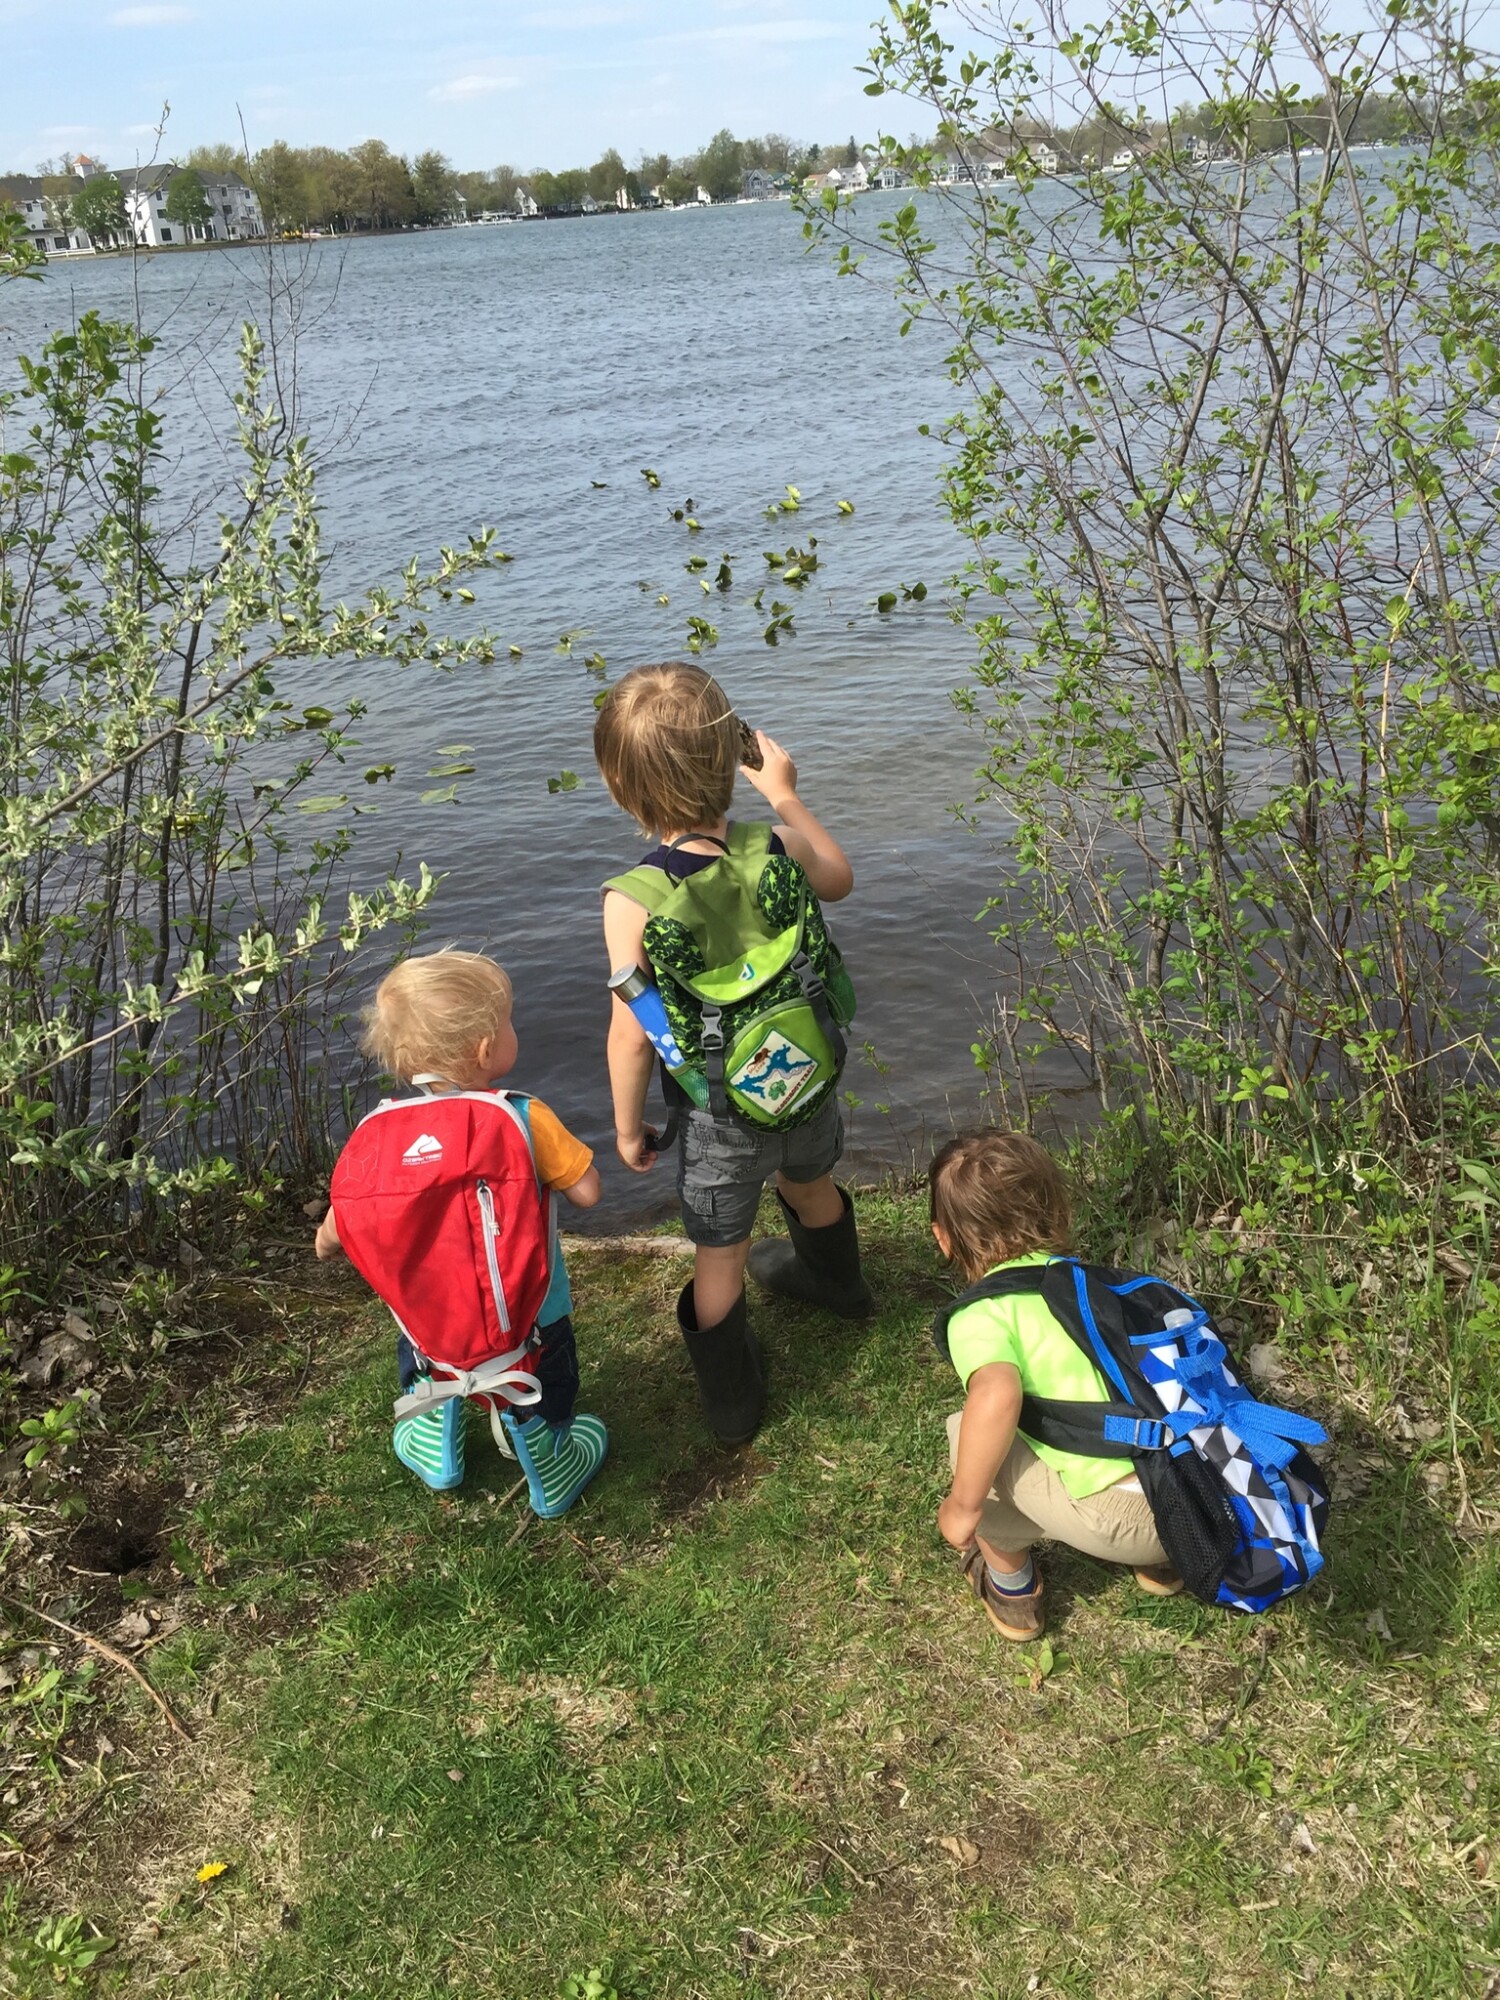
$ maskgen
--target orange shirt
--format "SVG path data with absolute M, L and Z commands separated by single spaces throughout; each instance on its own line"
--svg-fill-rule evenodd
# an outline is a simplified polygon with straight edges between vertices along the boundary
M 594 1152 L 572 1134 L 542 1101 L 533 1097 L 529 1103 L 530 1132 L 538 1176 L 544 1186 L 559 1193 L 575 1185 L 593 1164 Z

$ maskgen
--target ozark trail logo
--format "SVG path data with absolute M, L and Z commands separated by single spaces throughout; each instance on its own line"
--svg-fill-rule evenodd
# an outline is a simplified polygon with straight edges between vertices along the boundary
M 437 1138 L 429 1134 L 422 1134 L 408 1147 L 403 1155 L 403 1163 L 413 1166 L 434 1163 L 441 1158 L 443 1150 L 441 1143 Z

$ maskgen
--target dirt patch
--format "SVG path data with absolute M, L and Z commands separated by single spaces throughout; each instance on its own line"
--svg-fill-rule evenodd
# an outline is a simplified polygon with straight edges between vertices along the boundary
M 722 1500 L 743 1495 L 772 1469 L 771 1462 L 751 1447 L 702 1452 L 686 1465 L 664 1476 L 656 1489 L 663 1517 L 675 1522 L 690 1522 Z
M 1022 1805 L 1015 1804 L 995 1810 L 973 1827 L 970 1837 L 978 1852 L 973 1871 L 979 1879 L 1001 1889 L 1013 1884 L 1017 1876 L 1030 1872 L 1044 1846 L 1045 1826 L 1040 1816 Z
M 111 1578 L 143 1577 L 169 1558 L 171 1526 L 183 1500 L 182 1488 L 177 1482 L 158 1482 L 139 1472 L 111 1479 L 87 1493 L 88 1513 L 68 1544 L 68 1561 L 79 1570 Z
M 598 1757 L 605 1742 L 626 1732 L 634 1717 L 634 1699 L 627 1691 L 607 1686 L 589 1686 L 563 1676 L 529 1675 L 514 1683 L 503 1680 L 491 1669 L 477 1676 L 470 1690 L 470 1713 L 460 1719 L 460 1730 L 470 1741 L 506 1729 L 527 1709 L 545 1703 L 550 1709 L 566 1749 L 586 1762 Z

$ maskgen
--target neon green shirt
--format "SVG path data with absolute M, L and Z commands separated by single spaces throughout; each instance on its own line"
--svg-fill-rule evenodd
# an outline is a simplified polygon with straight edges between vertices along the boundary
M 1037 1294 L 976 1301 L 948 1322 L 949 1354 L 966 1389 L 972 1372 L 984 1365 L 1004 1362 L 1018 1369 L 1024 1393 L 1061 1400 L 1106 1402 L 1112 1399 L 1104 1379 Z M 1073 1499 L 1083 1499 L 1129 1477 L 1133 1469 L 1130 1460 L 1087 1457 L 1058 1450 L 1026 1437 L 1031 1449 L 1056 1472 Z M 1048 1263 L 1048 1252 L 1035 1252 L 992 1268 L 1003 1269 Z

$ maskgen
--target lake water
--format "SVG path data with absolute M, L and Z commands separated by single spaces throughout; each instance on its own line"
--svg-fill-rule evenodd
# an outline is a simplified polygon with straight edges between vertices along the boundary
M 640 851 L 594 774 L 589 741 L 598 682 L 582 662 L 602 652 L 611 678 L 636 662 L 683 654 L 689 616 L 711 619 L 722 637 L 703 657 L 744 715 L 782 740 L 798 759 L 803 794 L 849 849 L 858 883 L 835 923 L 862 997 L 856 1039 L 870 1041 L 881 1068 L 856 1054 L 846 1082 L 862 1102 L 850 1123 L 855 1166 L 902 1165 L 977 1109 L 978 1082 L 969 1049 L 989 1016 L 998 971 L 978 913 L 995 874 L 987 842 L 954 823 L 950 808 L 969 799 L 981 744 L 950 707 L 971 655 L 945 586 L 965 552 L 939 507 L 940 447 L 917 428 L 941 420 L 957 396 L 929 337 L 898 338 L 899 314 L 883 284 L 837 279 L 784 203 L 455 231 L 315 246 L 307 253 L 298 357 L 302 420 L 323 447 L 326 529 L 345 591 L 489 522 L 516 560 L 479 590 L 478 616 L 523 650 L 519 661 L 444 679 L 368 669 L 282 687 L 297 702 L 368 701 L 352 771 L 392 760 L 398 772 L 362 825 L 364 873 L 422 859 L 444 875 L 430 936 L 492 950 L 514 975 L 522 1056 L 515 1080 L 541 1093 L 603 1152 L 611 1219 L 657 1203 L 668 1189 L 612 1170 L 598 884 Z M 127 312 L 138 287 L 142 317 L 174 352 L 169 399 L 180 445 L 162 515 L 192 519 L 228 468 L 216 445 L 239 320 L 265 316 L 267 269 L 262 256 L 219 254 L 55 264 L 40 287 L 11 285 L 0 300 L 0 370 L 77 311 Z M 796 632 L 772 650 L 749 598 L 771 574 L 761 552 L 818 536 L 822 567 L 795 603 Z M 704 595 L 686 560 L 735 555 L 733 589 Z M 472 762 L 456 805 L 422 805 L 438 766 Z M 876 595 L 921 581 L 930 595 L 880 616 Z M 764 510 L 790 484 L 802 490 L 801 512 L 767 520 Z M 580 788 L 550 795 L 546 779 L 576 771 Z M 691 498 L 700 534 L 670 519 Z

